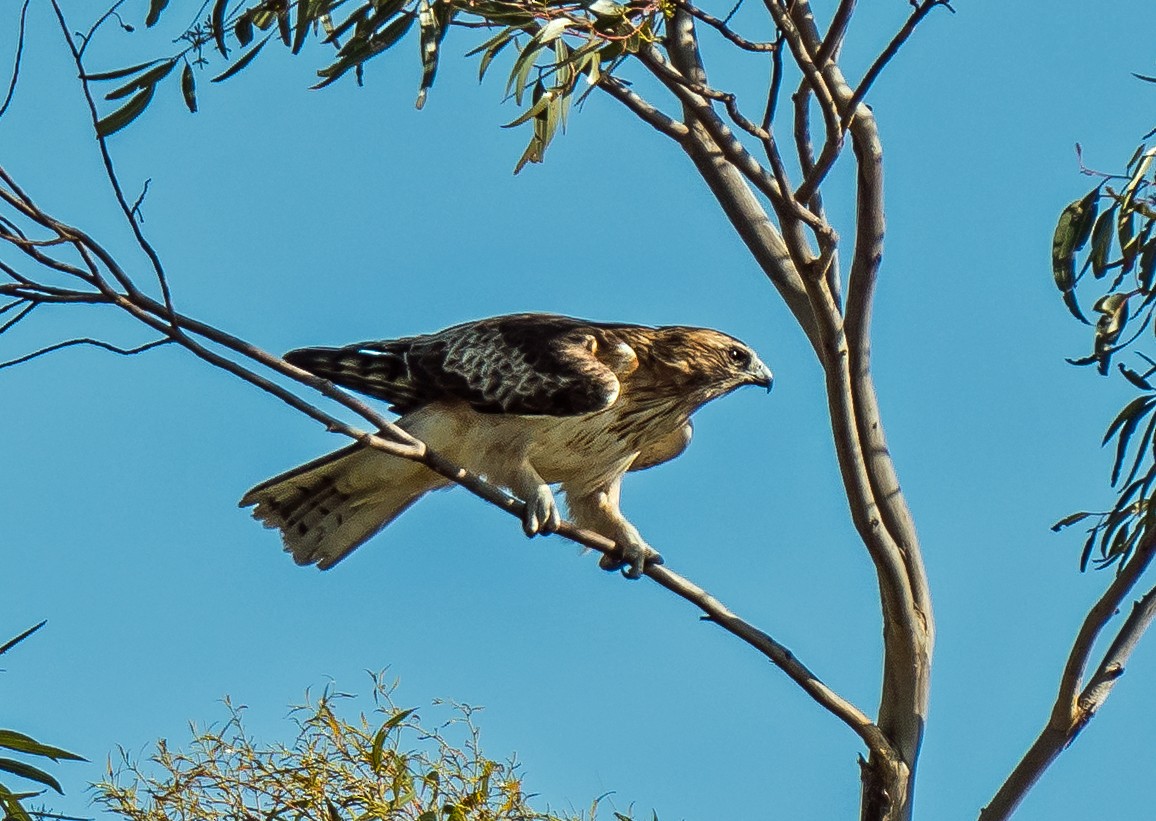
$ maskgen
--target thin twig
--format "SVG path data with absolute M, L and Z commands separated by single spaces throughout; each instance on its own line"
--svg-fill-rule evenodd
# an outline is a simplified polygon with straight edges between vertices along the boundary
M 20 13 L 18 35 L 11 78 L 8 89 L 2 103 L 0 103 L 0 118 L 4 115 L 13 99 L 19 76 L 26 29 L 26 15 L 30 0 L 25 0 Z
M 743 50 L 763 53 L 776 51 L 779 41 L 763 42 L 756 42 L 748 40 L 739 35 L 730 28 L 726 20 L 722 20 L 695 6 L 687 0 L 676 0 L 678 6 L 684 9 L 693 16 L 720 32 L 727 39 Z
M 26 317 L 40 304 L 36 302 L 29 302 L 26 306 L 16 313 L 16 315 L 2 324 L 0 324 L 0 334 L 4 333 L 14 326 L 20 321 Z M 5 310 L 12 306 L 5 306 Z
M 24 631 L 17 636 L 1 645 L 0 646 L 0 655 L 2 655 L 10 650 L 15 646 L 45 626 L 47 622 L 46 618 L 32 627 Z
M 78 338 L 51 345 L 21 357 L 0 363 L 0 370 L 27 362 L 49 353 L 73 346 L 84 345 L 100 348 L 116 354 L 128 356 L 135 355 L 162 345 L 172 343 L 172 338 L 166 338 L 150 342 L 134 348 L 121 348 L 100 340 L 89 338 Z
M 106 175 L 121 210 L 128 220 L 136 242 L 149 259 L 161 289 L 163 301 L 170 314 L 174 311 L 169 285 L 160 258 L 141 230 L 133 215 L 132 207 L 128 203 L 115 170 L 105 137 L 101 135 L 97 126 L 100 119 L 83 64 L 83 51 L 88 43 L 88 38 L 82 47 L 78 48 L 70 32 L 58 0 L 51 0 L 62 34 L 71 53 L 79 76 L 83 94 L 88 105 L 90 118 L 99 147 Z M 107 15 L 94 25 L 93 30 L 105 19 Z M 115 11 L 119 3 L 109 11 Z

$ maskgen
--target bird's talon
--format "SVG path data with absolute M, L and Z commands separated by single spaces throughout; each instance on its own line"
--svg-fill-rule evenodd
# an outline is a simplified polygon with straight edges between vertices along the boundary
M 554 497 L 548 486 L 543 485 L 533 494 L 533 498 L 525 502 L 525 509 L 523 515 L 523 529 L 528 538 L 540 534 L 547 534 L 556 531 L 560 523 L 561 519 Z
M 664 563 L 663 556 L 645 543 L 639 544 L 625 543 L 619 547 L 620 552 L 616 554 L 604 554 L 599 562 L 600 568 L 609 571 L 621 570 L 622 575 L 626 578 L 634 580 L 641 578 L 645 571 L 647 565 L 659 565 Z

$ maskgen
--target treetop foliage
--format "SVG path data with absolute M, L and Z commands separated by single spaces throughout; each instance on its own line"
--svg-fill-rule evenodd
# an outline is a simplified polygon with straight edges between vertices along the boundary
M 296 735 L 288 744 L 256 742 L 244 729 L 244 708 L 225 701 L 230 716 L 221 726 L 193 730 L 185 751 L 175 750 L 162 738 L 147 761 L 135 760 L 123 751 L 117 767 L 110 764 L 107 779 L 96 786 L 96 802 L 118 816 L 133 821 L 230 821 L 263 819 L 285 821 L 341 821 L 345 819 L 391 821 L 582 821 L 584 815 L 541 813 L 530 807 L 514 760 L 502 764 L 482 754 L 472 708 L 455 703 L 453 717 L 434 727 L 422 723 L 416 709 L 399 709 L 391 700 L 391 688 L 379 674 L 373 681 L 374 711 L 346 717 L 342 708 L 353 697 L 328 691 L 291 709 Z M 593 821 L 599 808 L 597 800 L 586 817 Z M 613 813 L 619 821 L 631 821 L 629 816 Z
M 1113 355 L 1136 345 L 1152 322 L 1156 299 L 1156 149 L 1142 142 L 1120 174 L 1107 174 L 1084 168 L 1085 173 L 1101 179 L 1091 191 L 1062 210 L 1053 239 L 1052 263 L 1055 281 L 1071 314 L 1078 320 L 1092 326 L 1092 354 L 1068 361 L 1078 366 L 1094 365 L 1103 376 L 1109 374 Z M 1116 564 L 1121 568 L 1142 537 L 1156 525 L 1156 507 L 1149 502 L 1156 479 L 1156 361 L 1141 351 L 1133 351 L 1143 365 L 1139 370 L 1117 362 L 1118 371 L 1140 394 L 1128 402 L 1109 425 L 1102 443 L 1116 442 L 1110 483 L 1118 490 L 1114 506 L 1106 512 L 1079 511 L 1063 519 L 1052 528 L 1056 530 L 1090 519 L 1092 523 L 1080 557 L 1082 570 L 1091 562 L 1100 567 Z M 1092 291 L 1094 323 L 1086 317 L 1077 298 L 1079 290 Z
M 211 82 L 225 81 L 247 68 L 270 41 L 278 40 L 296 55 L 311 36 L 334 49 L 334 61 L 318 70 L 317 88 L 328 86 L 351 72 L 360 85 L 366 63 L 399 43 L 416 25 L 422 72 L 415 105 L 421 109 L 435 80 L 443 39 L 451 28 L 484 28 L 493 34 L 468 54 L 479 58 L 479 79 L 484 77 L 497 56 L 512 45 L 516 54 L 504 90 L 524 111 L 505 127 L 531 125 L 533 134 L 514 171 L 531 162 L 540 162 L 549 143 L 565 124 L 572 102 L 580 102 L 629 55 L 656 41 L 675 6 L 674 0 L 493 0 L 267 0 L 231 4 L 229 0 L 211 0 L 179 37 L 177 53 L 136 65 L 87 74 L 86 80 L 109 82 L 113 87 L 103 95 L 107 101 L 125 101 L 98 121 L 98 134 L 106 137 L 125 127 L 145 111 L 159 86 L 180 66 L 178 87 L 190 112 L 197 111 L 196 67 L 208 67 L 213 60 L 228 60 L 226 67 L 211 78 Z M 155 25 L 168 4 L 167 0 L 151 0 L 145 26 Z M 773 44 L 746 43 L 749 50 L 771 51 Z

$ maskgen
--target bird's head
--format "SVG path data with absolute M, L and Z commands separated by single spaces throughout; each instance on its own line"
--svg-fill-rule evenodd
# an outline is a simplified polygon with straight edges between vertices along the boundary
M 677 382 L 689 393 L 694 394 L 698 404 L 713 400 L 743 386 L 756 385 L 770 390 L 773 379 L 772 373 L 751 348 L 739 340 L 726 334 L 711 329 L 674 326 L 659 329 L 660 337 L 653 348 L 664 363 L 678 374 Z

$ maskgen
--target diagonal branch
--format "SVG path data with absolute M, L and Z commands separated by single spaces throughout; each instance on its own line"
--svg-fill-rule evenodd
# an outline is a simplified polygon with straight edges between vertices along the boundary
M 660 132 L 673 139 L 681 142 L 689 132 L 685 124 L 674 119 L 640 96 L 619 79 L 611 75 L 603 75 L 599 81 L 598 86 L 629 109 L 645 122 Z
M 687 0 L 675 0 L 677 5 L 699 20 L 717 30 L 728 40 L 743 50 L 754 52 L 775 52 L 779 45 L 779 41 L 763 42 L 754 42 L 740 36 L 729 27 L 726 22 L 695 6 Z
M 1064 749 L 1072 743 L 1102 705 L 1123 673 L 1125 664 L 1139 640 L 1156 616 L 1156 589 L 1149 591 L 1136 603 L 1086 686 L 1081 689 L 1082 680 L 1097 639 L 1135 587 L 1156 556 L 1156 531 L 1149 530 L 1102 596 L 1090 609 L 1078 632 L 1063 671 L 1057 697 L 1046 725 L 1024 756 L 979 816 L 980 821 L 1002 821 L 1009 818 L 1038 780 Z

